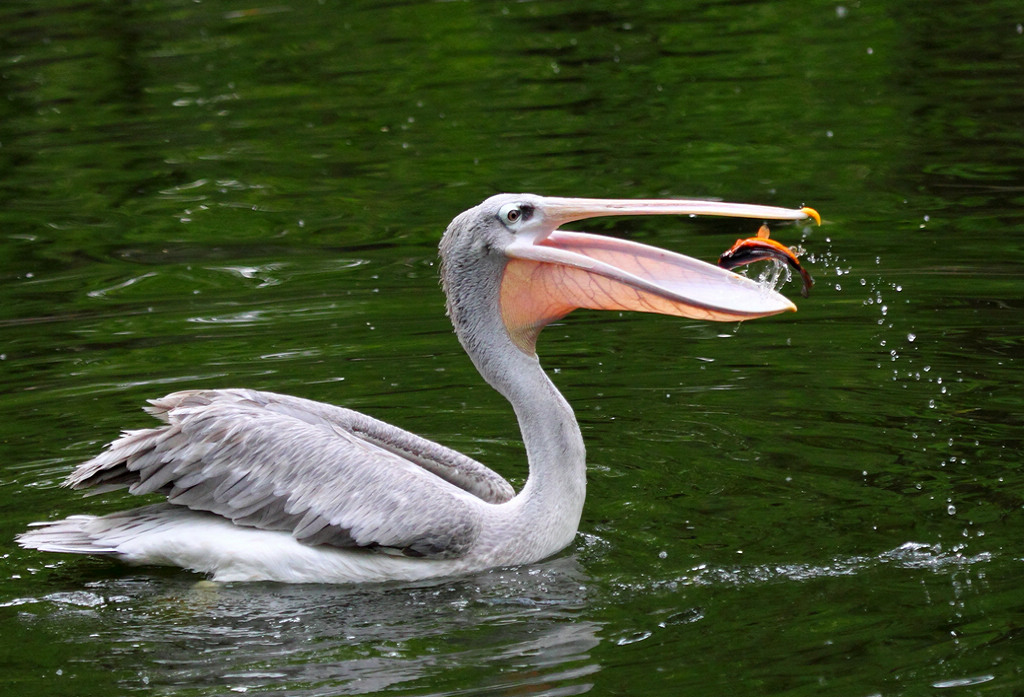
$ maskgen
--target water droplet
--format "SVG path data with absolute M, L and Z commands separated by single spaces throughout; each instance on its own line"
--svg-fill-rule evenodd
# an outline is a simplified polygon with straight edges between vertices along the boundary
M 914 342 L 916 339 L 916 334 L 912 333 L 908 333 L 907 338 L 908 342 Z

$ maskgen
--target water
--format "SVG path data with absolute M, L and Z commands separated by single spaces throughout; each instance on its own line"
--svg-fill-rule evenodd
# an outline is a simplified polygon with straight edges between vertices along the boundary
M 590 3 L 291 4 L 257 7 L 185 2 L 111 4 L 5 3 L 0 58 L 0 274 L 0 444 L 0 666 L 16 694 L 492 694 L 807 694 L 824 695 L 1013 694 L 1023 690 L 1021 398 L 1024 165 L 1024 32 L 1018 3 Z M 541 359 L 577 411 L 591 459 L 588 500 L 577 543 L 553 561 L 429 585 L 358 588 L 204 584 L 194 575 L 24 552 L 11 541 L 31 520 L 124 508 L 124 495 L 84 499 L 56 483 L 123 428 L 147 425 L 143 400 L 183 387 L 248 386 L 345 404 L 452 445 L 522 483 L 523 453 L 509 408 L 477 376 L 450 332 L 436 280 L 436 241 L 450 217 L 499 190 L 587 196 L 696 196 L 820 209 L 822 227 L 773 225 L 772 237 L 802 247 L 817 283 L 795 314 L 736 326 L 703 324 L 660 317 L 578 313 L 541 335 Z M 712 259 L 757 225 L 738 220 L 596 220 L 585 227 Z

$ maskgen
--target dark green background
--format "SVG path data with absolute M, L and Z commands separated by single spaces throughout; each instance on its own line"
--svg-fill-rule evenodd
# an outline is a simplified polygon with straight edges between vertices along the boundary
M 1024 692 L 1024 473 L 1021 468 L 1024 271 L 1024 15 L 1018 2 L 479 2 L 407 3 L 69 2 L 8 0 L 0 8 L 0 673 L 16 695 L 249 694 L 998 695 Z M 554 561 L 417 588 L 197 584 L 195 575 L 23 552 L 12 540 L 31 520 L 127 507 L 124 495 L 84 499 L 55 485 L 122 428 L 148 426 L 143 401 L 183 387 L 246 385 L 352 406 L 466 451 L 522 484 L 524 457 L 511 410 L 477 376 L 450 331 L 436 279 L 436 242 L 451 217 L 496 191 L 612 197 L 692 196 L 820 209 L 823 226 L 775 226 L 773 237 L 803 247 L 817 284 L 796 314 L 736 326 L 582 311 L 544 332 L 539 353 L 579 415 L 590 458 L 589 498 L 576 545 Z M 711 260 L 757 224 L 733 220 L 615 219 L 575 227 L 632 238 Z

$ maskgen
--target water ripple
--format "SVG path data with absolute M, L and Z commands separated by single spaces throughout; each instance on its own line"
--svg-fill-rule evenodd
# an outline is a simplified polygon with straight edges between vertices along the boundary
M 831 563 L 820 565 L 800 563 L 728 568 L 722 567 L 713 567 L 703 564 L 694 567 L 691 573 L 673 579 L 656 582 L 652 586 L 673 588 L 682 585 L 703 586 L 724 584 L 734 586 L 767 583 L 780 580 L 802 582 L 823 578 L 855 575 L 881 565 L 894 565 L 900 568 L 915 569 L 928 569 L 937 572 L 953 567 L 967 567 L 993 561 L 993 553 L 982 552 L 972 556 L 963 555 L 959 550 L 944 552 L 941 545 L 912 542 L 907 542 L 897 547 L 874 556 L 853 556 L 834 559 Z

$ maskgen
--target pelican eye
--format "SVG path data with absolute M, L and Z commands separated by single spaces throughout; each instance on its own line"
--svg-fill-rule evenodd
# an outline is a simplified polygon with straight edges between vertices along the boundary
M 528 220 L 531 216 L 533 211 L 533 207 L 525 204 L 514 203 L 516 204 L 507 204 L 500 209 L 498 215 L 499 219 L 507 226 L 513 226 L 520 222 Z

